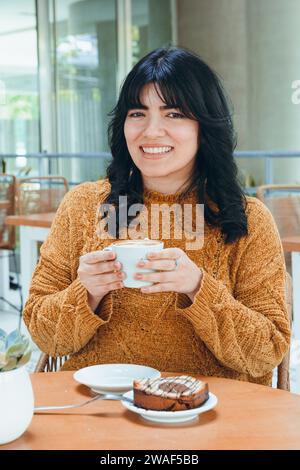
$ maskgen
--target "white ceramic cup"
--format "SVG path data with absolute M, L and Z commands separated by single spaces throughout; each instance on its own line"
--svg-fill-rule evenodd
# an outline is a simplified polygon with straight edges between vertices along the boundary
M 151 282 L 136 280 L 133 275 L 138 272 L 155 272 L 155 270 L 137 267 L 137 263 L 141 260 L 147 260 L 147 253 L 161 251 L 164 247 L 164 243 L 158 240 L 153 240 L 146 239 L 142 240 L 120 240 L 103 249 L 112 251 L 116 253 L 116 258 L 122 265 L 122 271 L 126 273 L 126 277 L 123 281 L 124 287 L 135 288 L 140 288 L 144 286 L 148 286 L 154 284 Z

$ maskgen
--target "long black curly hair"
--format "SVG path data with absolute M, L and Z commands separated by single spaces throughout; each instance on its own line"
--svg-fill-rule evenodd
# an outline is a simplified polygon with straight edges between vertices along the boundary
M 226 244 L 232 242 L 247 234 L 246 199 L 237 177 L 238 172 L 233 153 L 236 143 L 231 113 L 226 95 L 217 74 L 195 53 L 184 48 L 169 46 L 152 51 L 140 60 L 128 74 L 122 86 L 117 104 L 110 114 L 111 118 L 108 130 L 108 138 L 113 160 L 107 169 L 107 177 L 111 185 L 111 190 L 104 203 L 111 204 L 115 207 L 117 225 L 116 234 L 119 238 L 119 196 L 127 196 L 127 208 L 136 203 L 143 204 L 143 195 L 144 189 L 141 173 L 134 163 L 128 150 L 124 133 L 124 123 L 129 110 L 141 107 L 140 97 L 143 87 L 150 83 L 154 84 L 162 100 L 169 106 L 179 108 L 184 116 L 199 121 L 199 148 L 196 156 L 194 173 L 186 192 L 196 188 L 198 202 L 204 205 L 204 217 L 207 224 L 220 229 Z M 213 210 L 209 200 L 217 205 L 217 210 Z M 128 216 L 127 227 L 134 217 Z

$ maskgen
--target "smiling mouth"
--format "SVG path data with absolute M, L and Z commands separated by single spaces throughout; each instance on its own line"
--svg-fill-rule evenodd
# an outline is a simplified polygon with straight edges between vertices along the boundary
M 154 158 L 159 158 L 168 154 L 175 148 L 171 146 L 151 147 L 145 147 L 141 146 L 140 148 L 143 153 L 145 158 L 156 159 Z

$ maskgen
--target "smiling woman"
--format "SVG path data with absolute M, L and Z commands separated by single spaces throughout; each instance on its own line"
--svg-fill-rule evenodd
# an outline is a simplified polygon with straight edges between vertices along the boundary
M 107 171 L 108 178 L 111 184 L 111 191 L 105 202 L 118 206 L 120 194 L 128 195 L 128 205 L 143 202 L 143 189 L 156 190 L 163 194 L 172 194 L 179 192 L 185 194 L 196 188 L 198 203 L 205 203 L 205 198 L 209 198 L 220 210 L 216 212 L 210 204 L 205 204 L 205 220 L 212 226 L 221 227 L 222 232 L 228 242 L 236 240 L 247 233 L 247 222 L 245 214 L 245 198 L 237 180 L 237 169 L 233 154 L 235 146 L 235 136 L 230 109 L 221 83 L 216 73 L 199 57 L 194 53 L 181 48 L 170 47 L 155 50 L 139 61 L 128 75 L 124 83 L 116 106 L 111 114 L 112 118 L 109 128 L 109 137 L 113 160 Z M 157 148 L 172 147 L 168 153 L 158 153 Z M 129 216 L 128 223 L 134 218 Z
M 191 119 L 179 112 L 178 108 L 173 108 L 165 104 L 161 97 L 161 92 L 153 83 L 144 86 L 141 95 L 142 109 L 138 111 L 136 107 L 128 112 L 124 127 L 124 132 L 128 149 L 134 163 L 143 176 L 144 185 L 149 189 L 155 189 L 159 187 L 161 192 L 176 192 L 179 186 L 190 180 L 195 163 L 198 146 L 199 122 L 195 119 Z
M 42 247 L 39 263 L 34 274 L 29 298 L 25 306 L 24 319 L 35 341 L 41 349 L 51 355 L 71 355 L 62 369 L 77 369 L 94 364 L 115 363 L 130 363 L 143 364 L 162 371 L 219 376 L 271 385 L 272 370 L 280 363 L 289 346 L 290 328 L 285 299 L 285 265 L 279 236 L 272 215 L 259 200 L 244 195 L 237 179 L 237 170 L 233 155 L 235 140 L 231 116 L 225 95 L 217 75 L 197 55 L 184 49 L 169 47 L 155 50 L 140 60 L 125 79 L 109 127 L 109 141 L 113 158 L 104 181 L 80 185 L 67 194 L 58 210 L 49 237 Z M 118 239 L 127 238 L 131 224 L 143 224 L 144 208 L 148 211 L 148 238 L 152 238 L 151 227 L 158 226 L 160 230 L 157 237 L 165 246 L 159 251 L 150 250 L 136 265 L 135 279 L 148 282 L 141 288 L 124 287 L 126 268 L 107 247 Z M 181 237 L 162 235 L 160 214 L 154 211 L 159 204 L 170 207 L 192 205 L 191 220 L 195 222 L 198 204 L 204 205 L 204 243 L 202 247 L 186 248 L 190 233 L 184 232 Z M 108 220 L 114 214 L 117 226 L 111 239 L 98 227 L 99 210 L 108 206 Z M 137 205 L 142 206 L 139 214 L 131 210 Z M 121 212 L 129 217 L 119 218 Z M 175 214 L 169 224 L 174 225 Z

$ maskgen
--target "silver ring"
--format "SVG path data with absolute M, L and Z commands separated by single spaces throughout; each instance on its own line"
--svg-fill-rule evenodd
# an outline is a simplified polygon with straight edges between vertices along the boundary
M 175 262 L 175 270 L 178 268 L 179 264 L 179 258 L 174 260 Z

